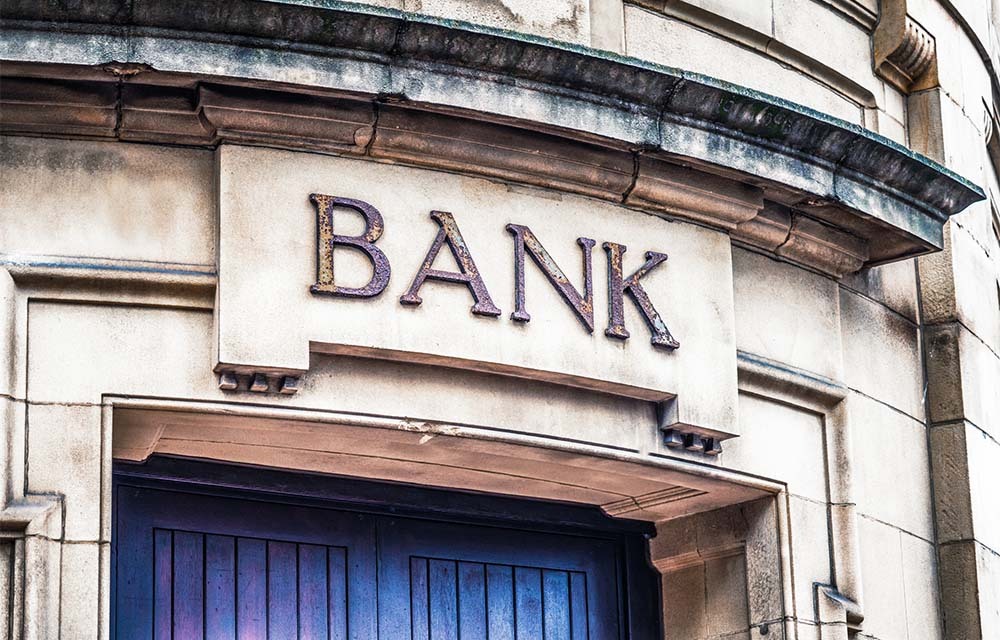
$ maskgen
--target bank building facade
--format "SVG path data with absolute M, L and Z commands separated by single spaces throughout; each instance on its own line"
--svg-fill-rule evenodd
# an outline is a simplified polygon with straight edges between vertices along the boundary
M 996 640 L 1000 635 L 1000 9 L 998 0 L 176 0 L 4 0 L 0 19 L 0 639 L 649 640 Z

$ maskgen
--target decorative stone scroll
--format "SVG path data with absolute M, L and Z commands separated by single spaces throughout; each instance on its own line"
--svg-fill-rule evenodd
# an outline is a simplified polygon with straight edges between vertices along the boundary
M 877 73 L 905 93 L 911 93 L 936 86 L 938 82 L 937 73 L 936 46 L 933 36 L 907 14 L 907 0 L 883 0 L 879 3 L 880 9 L 880 18 L 873 35 L 875 67 Z

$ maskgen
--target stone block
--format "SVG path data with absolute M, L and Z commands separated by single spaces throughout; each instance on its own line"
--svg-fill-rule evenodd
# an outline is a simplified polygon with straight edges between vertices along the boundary
M 1000 290 L 997 283 L 1000 276 L 1000 263 L 983 249 L 993 244 L 994 252 L 999 251 L 992 230 L 978 238 L 973 236 L 973 229 L 953 223 L 950 225 L 951 259 L 951 274 L 954 284 L 956 311 L 955 317 L 993 351 L 1000 354 Z
M 822 627 L 815 623 L 801 621 L 796 623 L 797 640 L 825 640 Z
M 939 542 L 946 543 L 974 539 L 994 552 L 1000 552 L 1000 511 L 996 506 L 997 498 L 996 491 L 1000 484 L 1000 444 L 970 423 L 962 421 L 934 426 L 931 431 L 935 496 Z
M 30 536 L 24 539 L 24 570 L 21 614 L 24 632 L 21 640 L 49 640 L 59 636 L 59 588 L 61 543 L 39 536 Z
M 1000 557 L 995 550 L 986 549 L 981 546 L 977 546 L 977 561 L 979 581 L 979 601 L 981 625 L 983 638 L 995 638 L 1000 637 Z
M 664 625 L 669 637 L 698 639 L 706 637 L 705 573 L 703 564 L 696 563 L 672 572 L 665 573 L 663 577 Z
M 0 140 L 0 164 L 4 177 L 0 184 L 0 228 L 4 229 L 0 246 L 5 254 L 57 256 L 72 264 L 72 256 L 211 265 L 215 255 L 215 207 L 213 201 L 213 156 L 211 151 L 107 142 L 6 137 Z
M 787 99 L 860 125 L 861 111 L 856 104 L 811 79 L 805 75 L 755 51 L 693 27 L 682 21 L 627 4 L 625 8 L 625 38 L 627 54 L 641 59 L 706 75 Z
M 832 280 L 797 267 L 739 248 L 733 248 L 733 257 L 737 347 L 741 350 L 835 379 L 842 378 L 839 319 L 839 297 L 836 283 Z
M 17 295 L 16 286 L 7 270 L 0 269 L 0 396 L 14 396 L 16 391 L 15 382 L 17 375 L 17 366 L 19 360 L 16 356 L 15 345 L 20 343 L 14 338 L 17 325 Z M 0 246 L 0 252 L 4 247 Z
M 748 628 L 748 617 L 746 561 L 744 553 L 740 553 L 707 560 L 704 565 L 706 602 L 706 631 L 709 638 L 729 638 L 741 633 L 746 633 Z
M 28 408 L 28 428 L 27 491 L 38 493 L 56 493 L 64 496 L 64 535 L 66 540 L 83 541 L 95 541 L 99 540 L 102 509 L 102 458 L 101 409 L 94 406 L 66 406 L 54 405 L 33 405 Z
M 924 319 L 929 324 L 958 320 L 995 352 L 1000 352 L 1000 292 L 996 288 L 997 268 L 992 257 L 983 248 L 993 242 L 991 221 L 980 214 L 989 211 L 984 209 L 979 211 L 971 211 L 963 219 L 969 222 L 968 226 L 953 221 L 945 227 L 945 247 L 943 252 L 919 258 L 919 263 Z
M 998 488 L 1000 488 L 1000 443 L 985 434 L 980 430 L 966 423 L 965 428 L 966 447 L 968 459 L 968 477 L 974 536 L 976 540 L 995 553 L 1000 554 L 1000 508 L 998 508 Z
M 795 0 L 775 0 L 773 4 L 774 23 L 773 34 L 776 40 L 827 67 L 866 87 L 874 94 L 879 88 L 879 83 L 872 70 L 870 35 L 858 24 L 846 18 L 827 4 L 822 2 Z
M 986 156 L 982 151 L 983 137 L 976 124 L 968 116 L 960 105 L 956 103 L 950 94 L 942 92 L 940 100 L 942 133 L 944 142 L 944 165 L 963 176 L 974 181 L 981 180 L 982 164 Z
M 903 589 L 905 594 L 905 610 L 908 638 L 915 640 L 939 640 L 942 636 L 941 614 L 937 570 L 936 546 L 932 543 L 906 534 L 901 534 L 901 552 Z
M 877 129 L 878 133 L 903 146 L 907 146 L 908 136 L 908 131 L 905 124 L 880 109 L 877 113 Z
M 0 475 L 5 485 L 5 489 L 0 494 L 0 510 L 9 498 L 23 495 L 24 483 L 24 460 L 25 450 L 24 445 L 25 403 L 21 400 L 15 400 L 0 396 Z
M 14 590 L 6 587 L 0 595 L 0 633 L 0 638 L 10 640 L 9 632 L 14 622 L 15 609 L 18 605 Z M 15 573 L 15 542 L 8 540 L 0 541 L 0 584 L 13 586 Z
M 723 0 L 689 0 L 688 4 L 696 7 L 710 14 L 714 14 L 748 29 L 770 36 L 773 32 L 773 9 L 771 0 L 748 0 L 744 2 L 734 3 Z
M 814 413 L 796 409 L 784 404 L 741 393 L 739 397 L 740 438 L 727 441 L 719 464 L 729 468 L 786 482 L 791 493 L 817 501 L 825 501 L 827 496 L 824 430 L 822 418 Z
M 883 265 L 864 268 L 855 273 L 844 276 L 841 281 L 841 285 L 887 306 L 912 322 L 917 323 L 917 281 L 913 261 L 902 261 Z
M 617 53 L 624 53 L 624 3 L 619 0 L 590 0 L 590 23 L 591 27 L 590 42 L 590 47 L 611 51 Z
M 852 434 L 852 450 L 854 497 L 860 513 L 894 525 L 927 540 L 934 538 L 926 426 L 880 403 L 852 392 L 848 400 L 847 421 Z
M 981 603 L 980 599 L 982 575 L 979 560 L 986 557 L 979 554 L 979 545 L 971 540 L 942 545 L 939 549 L 939 564 L 941 591 L 941 607 L 943 614 L 944 637 L 949 639 L 980 640 L 996 637 L 983 634 L 984 627 L 989 625 L 989 620 L 982 620 L 988 624 L 981 626 Z
M 865 619 L 863 623 L 864 633 L 875 638 L 890 640 L 906 639 L 906 603 L 900 535 L 897 529 L 862 516 L 858 522 L 861 553 L 861 569 Z
M 830 584 L 832 580 L 827 505 L 792 496 L 789 499 L 789 507 L 791 548 L 791 561 L 794 568 L 794 584 L 795 610 L 800 620 L 818 622 L 814 602 L 814 583 Z M 786 613 L 789 606 L 786 602 Z
M 931 421 L 937 423 L 957 421 L 964 419 L 970 421 L 992 437 L 997 438 L 1000 433 L 1000 394 L 996 393 L 1000 386 L 1000 357 L 979 339 L 958 322 L 928 326 L 925 330 L 927 346 L 928 405 Z
M 749 523 L 745 551 L 747 567 L 747 584 L 748 614 L 751 625 L 760 625 L 781 618 L 784 612 L 781 578 L 781 551 L 776 534 L 777 528 L 777 511 L 776 498 L 766 498 L 741 505 L 741 510 Z
M 967 425 L 962 421 L 932 426 L 930 433 L 930 448 L 934 488 L 934 501 L 937 523 L 937 539 L 942 543 L 965 539 L 972 539 L 973 535 L 973 525 L 967 447 Z
M 166 397 L 221 397 L 211 368 L 212 338 L 212 315 L 206 312 L 180 309 L 53 303 L 43 302 L 30 305 L 29 400 L 35 402 L 69 402 L 98 403 L 104 393 L 152 395 Z
M 60 620 L 61 638 L 93 638 L 98 636 L 99 620 L 102 597 L 108 597 L 108 591 L 102 592 L 98 587 L 102 581 L 100 561 L 100 545 L 95 543 L 62 544 L 60 592 Z
M 908 97 L 895 87 L 883 81 L 880 83 L 883 87 L 882 100 L 879 104 L 880 109 L 885 112 L 888 116 L 899 122 L 907 122 L 907 116 Z
M 924 415 L 922 387 L 923 373 L 921 362 L 921 352 L 917 328 L 913 323 L 882 305 L 846 290 L 841 290 L 840 297 L 841 325 L 844 360 L 844 379 L 849 387 L 883 402 L 920 421 Z
M 480 25 L 536 35 L 546 38 L 585 45 L 590 45 L 591 27 L 590 0 L 565 0 L 558 2 L 536 2 L 532 0 L 421 0 L 418 8 L 411 9 L 408 2 L 405 8 L 429 15 L 454 20 L 460 20 Z

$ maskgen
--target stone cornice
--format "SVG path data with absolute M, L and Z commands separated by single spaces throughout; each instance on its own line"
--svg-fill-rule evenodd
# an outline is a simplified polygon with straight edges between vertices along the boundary
M 8 132 L 109 137 L 161 143 L 209 145 L 230 141 L 358 155 L 480 175 L 590 195 L 728 230 L 735 238 L 833 275 L 939 248 L 944 220 L 983 196 L 979 188 L 937 164 L 868 131 L 778 99 L 684 72 L 570 45 L 468 25 L 331 2 L 321 8 L 300 3 L 204 2 L 112 2 L 80 1 L 75 10 L 60 10 L 49 4 L 13 1 L 5 7 L 3 129 Z M 783 223 L 779 209 L 788 214 L 787 232 L 780 243 L 771 247 Z M 754 223 L 766 200 L 774 204 L 770 216 Z

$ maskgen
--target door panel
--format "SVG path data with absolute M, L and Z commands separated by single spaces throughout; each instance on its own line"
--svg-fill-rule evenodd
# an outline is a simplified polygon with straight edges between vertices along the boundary
M 326 509 L 122 486 L 118 488 L 116 507 L 116 560 L 115 611 L 117 638 L 191 639 L 312 638 L 323 640 L 369 640 L 376 637 L 374 517 Z
M 477 637 L 501 638 L 521 640 L 616 640 L 621 637 L 616 548 L 609 540 L 481 526 L 386 518 L 379 524 L 379 580 L 380 640 L 410 639 L 409 628 L 412 623 L 412 639 L 438 640 Z
M 116 638 L 192 639 L 449 640 L 618 640 L 623 639 L 618 549 L 614 540 L 485 526 L 362 514 L 334 509 L 283 504 L 242 497 L 224 497 L 123 485 L 116 488 L 115 525 L 114 629 Z

